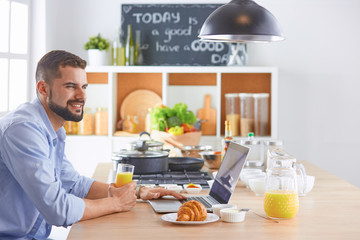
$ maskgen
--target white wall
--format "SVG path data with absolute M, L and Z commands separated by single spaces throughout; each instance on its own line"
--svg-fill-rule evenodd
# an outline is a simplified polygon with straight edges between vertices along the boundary
M 356 94 L 360 86 L 360 29 L 357 25 L 360 21 L 360 1 L 352 0 L 260 0 L 256 2 L 271 11 L 277 18 L 281 24 L 286 37 L 285 41 L 277 43 L 249 45 L 249 66 L 277 66 L 279 70 L 279 138 L 285 142 L 286 149 L 300 160 L 307 160 L 360 187 L 360 176 L 356 173 L 360 167 L 360 157 L 358 153 L 360 146 L 360 94 Z M 120 3 L 125 1 L 113 0 L 54 0 L 46 2 L 46 25 L 47 33 L 46 46 L 47 50 L 58 49 L 65 49 L 86 58 L 86 53 L 82 47 L 89 36 L 101 32 L 103 36 L 112 39 L 115 32 L 115 28 L 120 22 Z M 200 3 L 213 3 L 214 1 L 200 1 Z M 224 3 L 229 2 L 222 0 L 218 3 Z M 184 3 L 194 3 L 185 0 Z

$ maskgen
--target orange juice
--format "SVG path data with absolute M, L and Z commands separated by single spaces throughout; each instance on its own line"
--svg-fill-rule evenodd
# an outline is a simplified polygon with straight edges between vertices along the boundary
M 115 185 L 116 187 L 120 187 L 131 182 L 132 181 L 133 173 L 131 172 L 121 172 L 117 173 L 117 175 Z
M 294 217 L 297 213 L 299 208 L 299 203 L 298 194 L 293 191 L 279 190 L 275 191 L 270 191 L 265 193 L 264 200 L 264 209 L 267 215 L 267 216 L 275 218 L 290 218 Z

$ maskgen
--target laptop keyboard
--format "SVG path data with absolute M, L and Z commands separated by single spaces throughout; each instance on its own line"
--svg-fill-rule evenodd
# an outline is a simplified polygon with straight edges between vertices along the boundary
M 214 205 L 219 203 L 217 202 L 211 198 L 207 196 L 189 196 L 185 202 L 188 201 L 193 200 L 197 201 L 201 203 L 207 208 L 211 208 L 213 204 Z

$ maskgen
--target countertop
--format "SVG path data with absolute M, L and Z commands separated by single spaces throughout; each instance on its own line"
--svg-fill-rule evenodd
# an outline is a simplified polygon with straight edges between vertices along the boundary
M 279 224 L 261 218 L 250 212 L 247 213 L 245 221 L 241 223 L 226 223 L 221 221 L 200 225 L 180 225 L 161 221 L 161 214 L 155 213 L 147 202 L 139 201 L 131 211 L 122 213 L 113 214 L 90 220 L 79 222 L 73 225 L 67 239 L 166 239 L 264 239 L 360 239 L 360 222 L 358 218 L 360 214 L 360 189 L 308 162 L 303 161 L 308 175 L 316 176 L 314 189 L 305 196 L 300 198 L 300 210 L 294 219 L 280 220 Z M 264 215 L 263 204 L 263 197 L 257 197 L 240 182 L 229 202 L 235 204 L 240 208 L 249 208 Z M 99 163 L 93 177 L 98 180 L 106 182 L 111 168 L 111 163 Z

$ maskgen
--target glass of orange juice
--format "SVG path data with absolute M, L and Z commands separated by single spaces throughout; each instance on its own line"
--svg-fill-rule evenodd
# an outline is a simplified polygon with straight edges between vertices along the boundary
M 117 172 L 116 176 L 115 185 L 116 187 L 120 187 L 127 184 L 131 182 L 132 180 L 134 169 L 135 168 L 133 165 L 127 164 L 119 163 L 117 168 Z
M 277 169 L 267 170 L 266 188 L 264 196 L 264 210 L 268 217 L 275 218 L 293 218 L 297 213 L 299 209 L 299 201 L 297 187 L 297 178 L 295 169 L 283 168 L 275 168 Z

